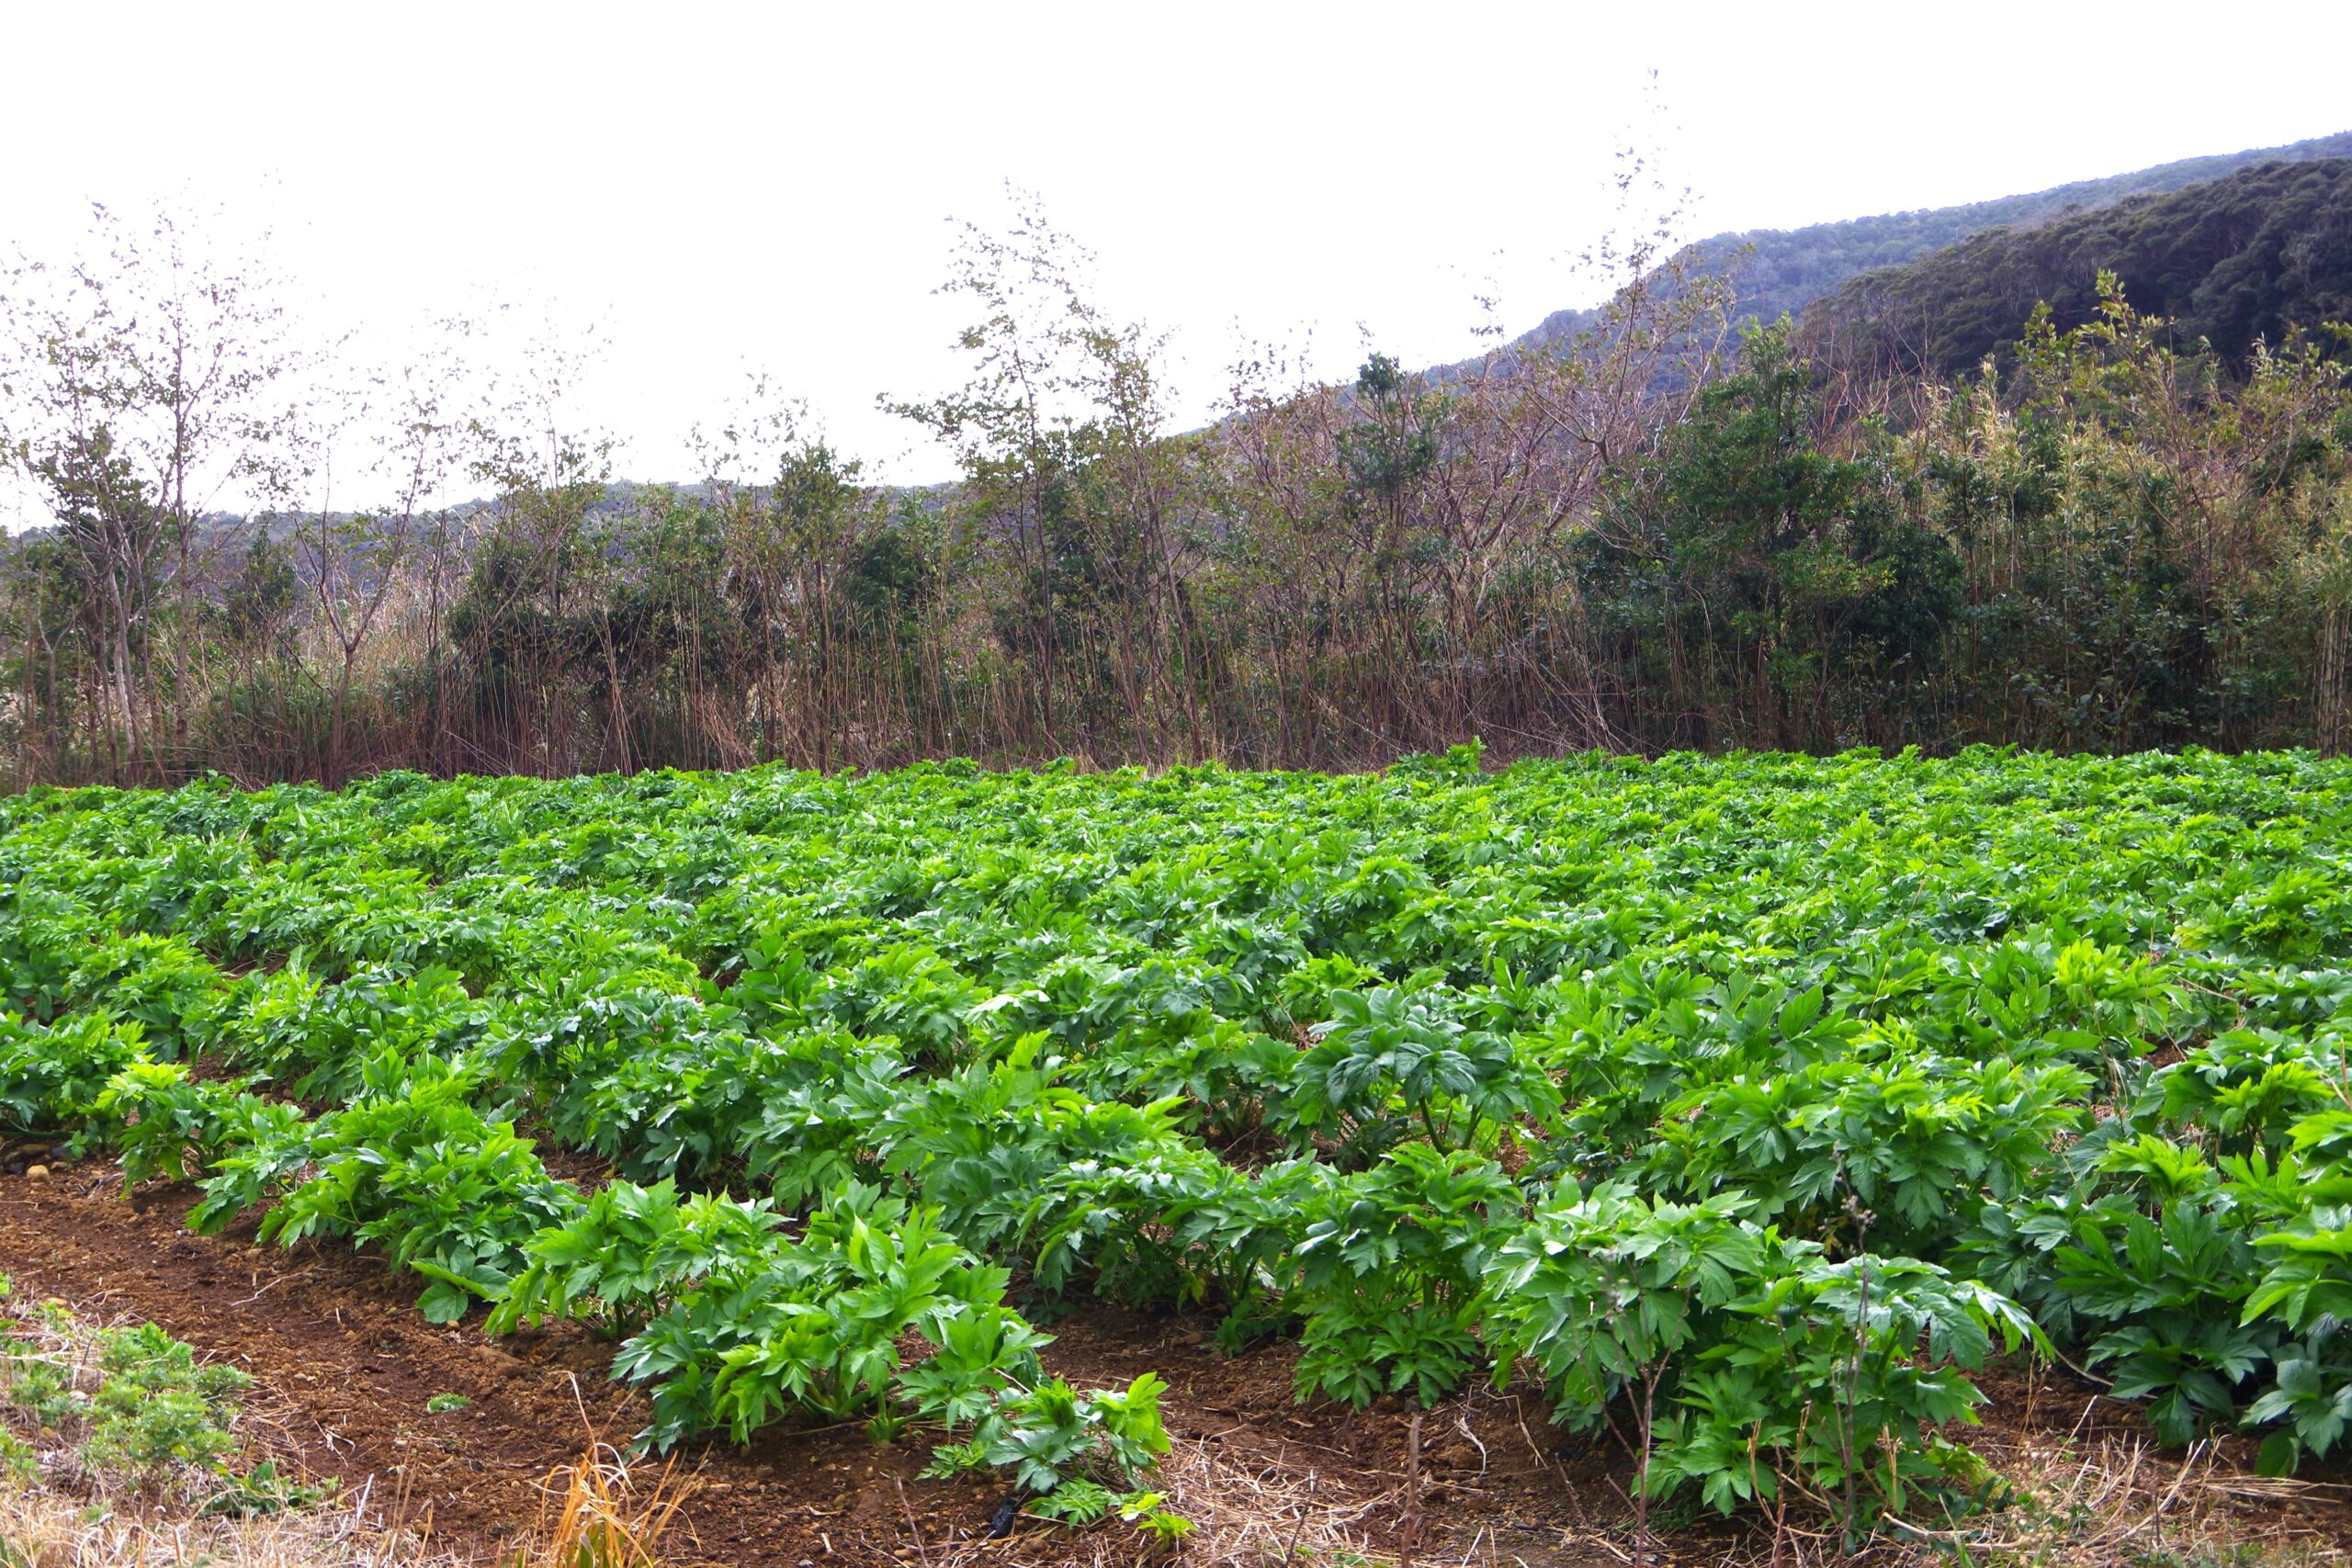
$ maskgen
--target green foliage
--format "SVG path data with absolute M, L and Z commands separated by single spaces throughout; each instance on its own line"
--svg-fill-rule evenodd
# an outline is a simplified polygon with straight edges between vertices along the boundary
M 243 1446 L 232 1429 L 249 1378 L 232 1366 L 198 1362 L 193 1349 L 151 1323 L 100 1329 L 85 1324 L 60 1303 L 43 1303 L 37 1323 L 7 1323 L 0 1332 L 0 1404 L 18 1416 L 41 1442 L 74 1449 L 80 1467 L 102 1484 L 158 1493 L 176 1487 L 192 1472 L 203 1475 L 209 1511 L 260 1511 L 268 1506 L 306 1506 L 321 1494 L 288 1483 L 266 1461 L 240 1474 L 228 1463 Z M 36 1460 L 36 1447 L 10 1432 L 4 1457 L 10 1469 L 23 1472 Z
M 2342 215 L 2352 197 L 2352 161 L 2341 158 L 2259 165 L 2165 194 L 2142 196 L 2023 228 L 1994 228 L 1906 265 L 1857 276 L 1808 315 L 1809 325 L 1857 338 L 1875 352 L 1916 355 L 1927 369 L 1944 375 L 1966 373 L 1995 354 L 2012 354 L 2038 304 L 2046 300 L 2062 331 L 2098 319 L 2099 276 L 2113 275 L 2143 310 L 2175 319 L 2183 345 L 2205 342 L 2232 360 L 2243 363 L 2259 339 L 2278 346 L 2296 327 L 2311 333 L 2352 317 L 2352 261 Z
M 1881 682 L 1932 675 L 1963 597 L 1963 565 L 1948 539 L 1894 504 L 1877 463 L 1840 453 L 1817 437 L 1823 419 L 1816 367 L 1792 353 L 1786 321 L 1746 335 L 1740 370 L 1705 389 L 1690 417 L 1668 430 L 1657 459 L 1629 479 L 1613 504 L 1619 518 L 1584 536 L 1580 582 L 1597 610 L 1647 662 L 1673 657 L 1698 666 L 1675 680 L 1696 684 L 1719 704 L 1737 703 L 1745 735 L 1763 744 L 1790 744 L 1824 713 L 1868 707 Z
M 290 1247 L 313 1235 L 349 1235 L 356 1245 L 383 1243 L 392 1265 L 424 1275 L 429 1281 L 418 1305 L 433 1322 L 456 1321 L 479 1299 L 496 1299 L 524 1265 L 526 1244 L 540 1232 L 567 1219 L 580 1200 L 569 1185 L 554 1179 L 509 1122 L 487 1121 L 467 1101 L 478 1080 L 471 1070 L 426 1057 L 409 1062 L 390 1052 L 369 1063 L 362 1098 L 318 1121 L 306 1141 L 303 1165 L 316 1172 L 287 1192 L 262 1220 L 261 1237 Z
M 1487 1277 L 1500 1377 L 1520 1356 L 1542 1369 L 1558 1419 L 1584 1427 L 1610 1426 L 1634 1453 L 1647 1494 L 1664 1498 L 1688 1483 L 1721 1513 L 1792 1485 L 1837 1506 L 1850 1530 L 1907 1509 L 1918 1491 L 1966 1494 L 1982 1473 L 1962 1449 L 1917 1434 L 1970 1419 L 1982 1396 L 1959 1372 L 1979 1367 L 1996 1342 L 2009 1350 L 2041 1336 L 2021 1308 L 1995 1292 L 1916 1260 L 1862 1255 L 1839 1262 L 1738 1216 L 1744 1201 L 1721 1197 L 1700 1205 L 1653 1204 L 1620 1183 L 1583 1195 L 1565 1186 L 1527 1231 L 1498 1248 Z
M 290 1132 L 300 1124 L 295 1108 L 265 1100 L 246 1091 L 253 1080 L 205 1081 L 192 1079 L 186 1065 L 138 1062 L 115 1075 L 89 1107 L 89 1113 L 119 1155 L 126 1190 L 143 1181 L 159 1179 L 177 1180 L 197 1177 L 232 1152 Z
M 920 1430 L 943 1470 L 997 1469 L 1076 1517 L 1149 1482 L 1158 1385 L 1091 1393 L 1049 1378 L 1031 1318 L 1087 1293 L 1147 1310 L 1221 1313 L 1224 1346 L 1295 1333 L 1303 1397 L 1434 1402 L 1481 1374 L 1537 1373 L 1564 1422 L 1624 1442 L 1661 1506 L 1825 1506 L 1856 1531 L 1992 1500 L 1963 1447 L 1978 1364 L 2051 1345 L 2140 1401 L 2166 1441 L 2241 1427 L 2278 1468 L 2341 1452 L 2352 1369 L 2335 1327 L 2352 1292 L 2352 1118 L 2337 1094 L 2352 1018 L 2346 764 L 2306 753 L 2072 759 L 1979 750 L 1959 756 L 1577 758 L 1486 773 L 1470 755 L 1424 759 L 1384 775 L 752 772 L 560 780 L 384 778 L 347 790 L 98 792 L 0 800 L 0 850 L 32 1011 L 0 1021 L 14 1128 L 116 1153 L 131 1179 L 195 1179 L 199 1227 L 253 1215 L 273 1241 L 339 1235 L 421 1276 L 435 1316 L 487 1303 L 493 1329 L 571 1318 L 616 1339 L 616 1371 L 650 1397 L 652 1447 L 794 1420 L 859 1423 L 885 1441 Z M 153 920 L 188 935 L 142 947 L 195 1019 L 165 1062 L 111 1008 L 144 993 L 122 967 L 42 955 Z M 29 1363 L 11 1374 L 18 1401 L 68 1417 L 95 1393 Z M 592 1193 L 556 1180 L 517 1126 L 616 1168 Z
M 1295 1377 L 1301 1398 L 1317 1391 L 1362 1407 L 1380 1393 L 1409 1391 L 1424 1404 L 1433 1404 L 1465 1382 L 1476 1363 L 1476 1292 L 1483 1258 L 1519 1209 L 1519 1192 L 1492 1161 L 1429 1145 L 1408 1145 L 1393 1149 L 1372 1171 L 1322 1188 L 1302 1202 L 1306 1226 L 1295 1249 L 1299 1284 L 1284 1303 L 1306 1316 Z
M 484 1326 L 498 1335 L 553 1315 L 597 1322 L 609 1334 L 634 1334 L 703 1279 L 744 1275 L 763 1265 L 779 1218 L 765 1201 L 741 1202 L 705 1193 L 680 1200 L 673 1183 L 665 1179 L 648 1189 L 625 1181 L 609 1182 L 586 1199 L 566 1223 L 537 1232 L 525 1245 L 528 1264 L 506 1285 Z
M 1351 1148 L 1376 1152 L 1396 1142 L 1414 1123 L 1441 1151 L 1474 1146 L 1482 1127 L 1523 1114 L 1543 1113 L 1557 1103 L 1551 1084 L 1519 1057 L 1506 1039 L 1489 1032 L 1464 1028 L 1429 996 L 1384 987 L 1366 994 L 1343 990 L 1329 998 L 1330 1017 L 1314 1027 L 1319 1043 L 1298 1060 L 1285 1119 L 1297 1127 L 1334 1126 Z
M 209 1515 L 266 1516 L 314 1507 L 333 1497 L 339 1489 L 339 1478 L 331 1476 L 315 1484 L 299 1482 L 280 1472 L 274 1460 L 263 1460 L 247 1471 L 225 1476 L 226 1484 L 205 1502 L 202 1511 Z
M 40 1475 L 38 1451 L 29 1441 L 11 1431 L 0 1427 L 0 1473 L 17 1486 L 29 1486 L 38 1483 Z
M 1164 1495 L 1146 1490 L 1118 1493 L 1081 1476 L 1063 1480 L 1052 1492 L 1029 1501 L 1024 1511 L 1029 1515 L 1081 1529 L 1100 1523 L 1115 1514 L 1156 1545 L 1171 1545 L 1193 1534 L 1196 1527 L 1193 1521 L 1164 1507 Z
M 110 1079 L 145 1059 L 140 1025 L 118 1022 L 106 1013 L 88 1013 L 47 1025 L 27 1023 L 0 1013 L 0 1130 L 19 1134 L 55 1134 L 77 1128 L 92 1113 Z
M 838 1420 L 865 1415 L 877 1440 L 894 1436 L 911 1412 L 951 1426 L 970 1420 L 1023 1375 L 1035 1376 L 1035 1349 L 1046 1341 L 1003 1306 L 1004 1271 L 980 1266 L 939 1230 L 937 1214 L 853 1182 L 812 1213 L 797 1242 L 768 1237 L 754 1211 L 726 1214 L 715 1204 L 703 1216 L 729 1243 L 703 1251 L 692 1275 L 668 1274 L 660 1282 L 667 1302 L 623 1345 L 615 1361 L 615 1375 L 651 1385 L 653 1421 L 644 1439 L 661 1450 L 709 1427 L 726 1427 L 740 1439 L 780 1415 L 807 1410 Z M 901 1344 L 910 1332 L 938 1351 L 908 1369 Z
M 1736 1076 L 1674 1100 L 1664 1108 L 1660 1139 L 1648 1157 L 1659 1185 L 1701 1194 L 1736 1184 L 1749 1200 L 1748 1213 L 1795 1222 L 1806 1235 L 1826 1235 L 1838 1227 L 1932 1254 L 1957 1213 L 1985 1195 L 2004 1199 L 2024 1189 L 2052 1165 L 2054 1141 L 2079 1129 L 2091 1080 L 2081 1070 L 2062 1064 L 1974 1063 L 1925 1054 L 1890 1056 L 1876 1062 L 1850 1057 L 1808 1064 L 1792 1072 Z
M 1079 1392 L 1061 1380 L 1053 1378 L 1006 1402 L 980 1435 L 987 1464 L 1012 1472 L 1016 1485 L 1039 1494 L 1051 1494 L 1069 1477 L 1124 1484 L 1155 1466 L 1170 1445 L 1159 1415 L 1159 1397 L 1166 1384 L 1153 1373 L 1143 1373 L 1124 1391 Z
M 227 1426 L 235 1397 L 251 1381 L 237 1369 L 219 1364 L 196 1365 L 191 1347 L 173 1339 L 152 1323 L 130 1328 L 103 1330 L 97 1337 L 98 1365 L 103 1380 L 90 1404 L 85 1455 L 93 1467 L 146 1479 L 162 1476 L 175 1461 L 214 1469 L 237 1445 Z

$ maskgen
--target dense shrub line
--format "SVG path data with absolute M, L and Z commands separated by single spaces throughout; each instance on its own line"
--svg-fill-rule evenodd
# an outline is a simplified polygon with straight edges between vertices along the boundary
M 1614 750 L 2028 745 L 2067 750 L 2352 745 L 2352 393 L 2333 321 L 2344 301 L 2339 193 L 2352 163 L 2273 168 L 1968 248 L 1929 277 L 1950 311 L 1887 305 L 1876 346 L 1770 322 L 1733 341 L 1720 255 L 1627 255 L 1631 284 L 1578 333 L 1419 376 L 1376 354 L 1345 384 L 1296 385 L 1249 366 L 1208 429 L 1175 433 L 1151 334 L 1108 319 L 1074 286 L 1069 247 L 1035 216 L 1006 239 L 973 233 L 950 288 L 981 309 L 960 390 L 895 407 L 957 459 L 955 483 L 893 491 L 770 410 L 729 411 L 685 485 L 616 483 L 611 444 L 509 408 L 474 408 L 437 364 L 404 366 L 374 461 L 384 500 L 356 514 L 315 490 L 330 434 L 281 410 L 238 409 L 235 387 L 144 375 L 141 334 L 186 329 L 188 284 L 61 269 L 83 293 L 0 325 L 0 450 L 56 523 L 0 544 L 0 764 L 24 783 L 345 780 L 385 767 L 548 774 L 786 761 L 824 770 L 970 755 L 994 761 L 1369 767 L 1481 738 L 1515 756 Z M 227 277 L 201 330 L 264 371 L 274 316 Z M 243 487 L 252 515 L 198 515 L 188 498 Z M 1876 363 L 1940 344 L 1962 350 L 1924 372 Z M 334 425 L 334 471 L 361 462 L 362 431 Z M 2007 277 L 2001 246 L 2063 251 Z M 2260 232 L 2203 287 L 2188 279 Z

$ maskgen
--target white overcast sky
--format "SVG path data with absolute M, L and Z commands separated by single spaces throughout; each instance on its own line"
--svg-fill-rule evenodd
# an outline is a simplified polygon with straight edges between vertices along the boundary
M 2168 160 L 2352 129 L 2352 5 L 1679 5 L 1298 4 L 703 4 L 160 6 L 0 0 L 0 243 L 53 256 L 69 248 L 92 200 L 220 209 L 231 231 L 272 231 L 274 264 L 301 283 L 308 313 L 397 358 L 411 321 L 494 298 L 587 324 L 608 342 L 577 418 L 623 437 L 621 471 L 646 479 L 691 478 L 683 435 L 755 370 L 810 401 L 835 441 L 900 480 L 945 477 L 946 463 L 874 402 L 956 386 L 955 302 L 937 299 L 956 218 L 998 219 L 1008 179 L 1040 194 L 1055 221 L 1100 254 L 1102 294 L 1115 311 L 1170 332 L 1180 412 L 1195 420 L 1211 408 L 1238 334 L 1312 342 L 1318 373 L 1343 375 L 1371 344 L 1418 364 L 1473 352 L 1474 295 L 1494 288 L 1510 331 L 1589 297 L 1566 263 L 1612 221 L 1611 152 L 1634 133 L 1697 198 L 1690 233 L 1808 222 L 1995 197 Z M 1643 107 L 1653 70 L 1663 116 Z

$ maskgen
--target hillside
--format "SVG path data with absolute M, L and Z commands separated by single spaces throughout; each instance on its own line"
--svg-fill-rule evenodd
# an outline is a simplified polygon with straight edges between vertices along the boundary
M 1867 217 L 1794 229 L 1726 232 L 1694 242 L 1677 259 L 1703 273 L 1728 272 L 1737 288 L 1739 319 L 1769 321 L 1784 313 L 1794 315 L 1859 276 L 1913 260 L 1992 228 L 2029 228 L 2077 209 L 2100 209 L 2137 197 L 2170 193 L 2262 165 L 2352 157 L 2352 130 L 2281 146 L 2182 160 L 2128 173 L 1978 203 Z M 1519 348 L 1564 340 L 1593 324 L 1598 312 L 1589 309 L 1557 310 L 1510 345 Z
M 1865 359 L 1944 376 L 1966 370 L 2014 340 L 2037 301 L 2048 300 L 2062 329 L 2087 321 L 2097 306 L 2096 276 L 2102 269 L 2116 272 L 2131 302 L 2143 312 L 2175 318 L 2178 341 L 2206 340 L 2232 360 L 2241 358 L 2258 338 L 2277 343 L 2292 325 L 2310 329 L 2352 317 L 2352 158 L 2268 164 L 2165 195 L 2135 197 L 2098 210 L 2074 213 L 2034 227 L 1996 227 L 1905 265 L 1875 270 L 1851 280 L 1807 312 L 1807 333 Z

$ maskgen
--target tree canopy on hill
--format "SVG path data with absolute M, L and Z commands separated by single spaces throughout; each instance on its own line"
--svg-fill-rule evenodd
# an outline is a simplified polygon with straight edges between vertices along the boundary
M 2089 321 L 2098 311 L 2098 276 L 2112 271 L 2136 310 L 2176 321 L 2176 340 L 2187 345 L 2201 339 L 2235 363 L 2260 339 L 2278 344 L 2292 327 L 2312 331 L 2352 317 L 2352 158 L 2268 164 L 2169 194 L 2132 198 L 2107 209 L 2072 214 L 2037 227 L 1992 229 L 1912 263 L 1858 276 L 1806 314 L 1809 333 L 1851 356 L 1937 375 L 1961 373 L 2014 345 L 2037 304 L 2046 300 L 2062 329 Z
M 2025 228 L 2072 211 L 2109 208 L 2134 197 L 2174 192 L 2265 164 L 2352 158 L 2352 130 L 2285 145 L 2183 160 L 2119 175 L 1976 203 L 1880 215 L 1785 230 L 1725 232 L 1696 241 L 1673 258 L 1668 271 L 1690 276 L 1728 276 L 1736 292 L 1736 321 L 1770 322 L 1783 313 L 1796 316 L 1860 275 L 1908 262 L 1996 227 Z M 1555 312 L 1510 346 L 1520 348 L 1570 340 L 1596 323 L 1597 310 L 1571 309 Z

